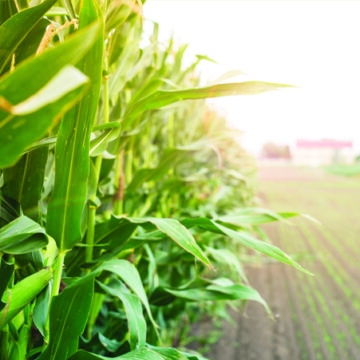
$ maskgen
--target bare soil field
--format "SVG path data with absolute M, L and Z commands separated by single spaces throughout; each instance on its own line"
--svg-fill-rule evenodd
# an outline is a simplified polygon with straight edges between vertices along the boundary
M 244 314 L 232 313 L 233 317 L 236 321 L 236 327 L 225 323 L 223 337 L 215 344 L 208 355 L 213 360 L 355 360 L 360 359 L 360 189 L 360 180 L 325 175 L 321 170 L 289 167 L 260 168 L 259 177 L 259 197 L 262 201 L 262 206 L 275 211 L 295 211 L 310 215 L 318 220 L 320 224 L 303 217 L 292 221 L 292 225 L 286 224 L 272 224 L 264 228 L 273 242 L 295 258 L 307 269 L 314 273 L 314 276 L 309 276 L 283 264 L 266 260 L 247 267 L 247 272 L 250 282 L 263 296 L 273 311 L 275 319 L 271 321 L 260 304 L 249 302 Z

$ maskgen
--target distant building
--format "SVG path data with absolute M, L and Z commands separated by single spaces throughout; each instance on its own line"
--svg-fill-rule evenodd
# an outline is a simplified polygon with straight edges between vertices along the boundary
M 352 163 L 355 157 L 354 154 L 352 141 L 324 140 L 297 140 L 296 145 L 292 153 L 292 158 L 295 165 L 305 165 L 316 166 L 337 163 Z

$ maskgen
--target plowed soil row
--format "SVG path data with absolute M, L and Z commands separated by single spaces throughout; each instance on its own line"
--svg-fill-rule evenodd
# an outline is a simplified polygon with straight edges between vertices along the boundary
M 297 211 L 311 215 L 320 221 L 320 225 L 303 218 L 294 221 L 294 227 L 287 224 L 272 224 L 264 228 L 273 242 L 295 258 L 306 268 L 315 274 L 314 278 L 283 264 L 268 261 L 258 265 L 248 266 L 247 272 L 251 285 L 257 289 L 269 304 L 275 316 L 275 320 L 269 319 L 260 304 L 249 302 L 245 314 L 231 314 L 236 321 L 236 326 L 225 324 L 224 335 L 214 346 L 208 356 L 215 360 L 344 360 L 360 360 L 360 242 L 360 181 L 324 175 L 317 170 L 286 167 L 261 169 L 259 198 L 263 199 L 263 206 L 269 209 L 279 211 Z

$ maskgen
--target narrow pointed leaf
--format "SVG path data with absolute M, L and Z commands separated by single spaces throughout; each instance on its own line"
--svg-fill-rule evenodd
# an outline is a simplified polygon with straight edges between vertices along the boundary
M 235 300 L 252 300 L 261 303 L 269 314 L 272 314 L 268 306 L 264 300 L 256 290 L 250 287 L 238 284 L 226 284 L 224 285 L 216 283 L 203 288 L 195 288 L 180 290 L 173 289 L 162 287 L 157 288 L 152 295 L 150 299 L 152 304 L 165 305 L 171 302 L 176 298 L 180 298 L 189 301 L 212 301 Z M 170 294 L 167 298 L 166 293 Z
M 124 116 L 132 118 L 147 110 L 159 109 L 163 107 L 182 100 L 214 98 L 218 97 L 240 95 L 252 95 L 288 87 L 292 87 L 289 85 L 255 81 L 247 81 L 249 82 L 219 84 L 207 87 L 196 88 L 181 90 L 176 90 L 158 91 L 147 97 L 140 100 L 135 106 L 130 109 L 132 113 L 128 113 Z
M 185 219 L 181 222 L 187 227 L 190 228 L 194 226 L 198 226 L 209 231 L 226 235 L 240 243 L 244 246 L 264 254 L 275 259 L 279 261 L 293 266 L 299 270 L 308 274 L 311 274 L 288 255 L 277 247 L 269 243 L 259 240 L 251 235 L 247 232 L 243 231 L 235 231 L 223 225 L 221 225 L 215 221 L 205 218 L 198 218 L 194 219 Z
M 142 226 L 147 226 L 152 225 L 167 236 L 174 241 L 184 249 L 193 255 L 201 261 L 207 266 L 211 267 L 211 263 L 202 250 L 196 242 L 192 235 L 180 222 L 175 219 L 159 218 L 122 218 L 127 221 Z
M 245 225 L 256 225 L 270 222 L 279 221 L 285 221 L 286 219 L 300 215 L 299 213 L 291 212 L 282 212 L 276 213 L 265 209 L 255 208 L 248 208 L 250 209 L 245 209 L 241 212 L 237 214 L 233 215 L 223 216 L 217 219 L 218 220 L 226 223 L 240 226 Z

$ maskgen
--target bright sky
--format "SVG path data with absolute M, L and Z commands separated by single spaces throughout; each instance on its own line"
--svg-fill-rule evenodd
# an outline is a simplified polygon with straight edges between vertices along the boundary
M 191 0 L 148 0 L 144 9 L 145 18 L 159 22 L 161 39 L 168 39 L 172 33 L 179 44 L 189 43 L 188 57 L 197 54 L 207 55 L 218 62 L 218 64 L 203 62 L 199 69 L 205 78 L 210 81 L 230 70 L 242 70 L 245 74 L 230 81 L 259 80 L 285 83 L 298 86 L 298 88 L 284 90 L 253 96 L 244 96 L 213 100 L 214 105 L 227 114 L 229 121 L 244 132 L 244 142 L 247 148 L 256 152 L 263 142 L 271 140 L 291 145 L 299 138 L 319 139 L 326 138 L 353 140 L 357 150 L 360 150 L 360 1 L 297 1 Z

